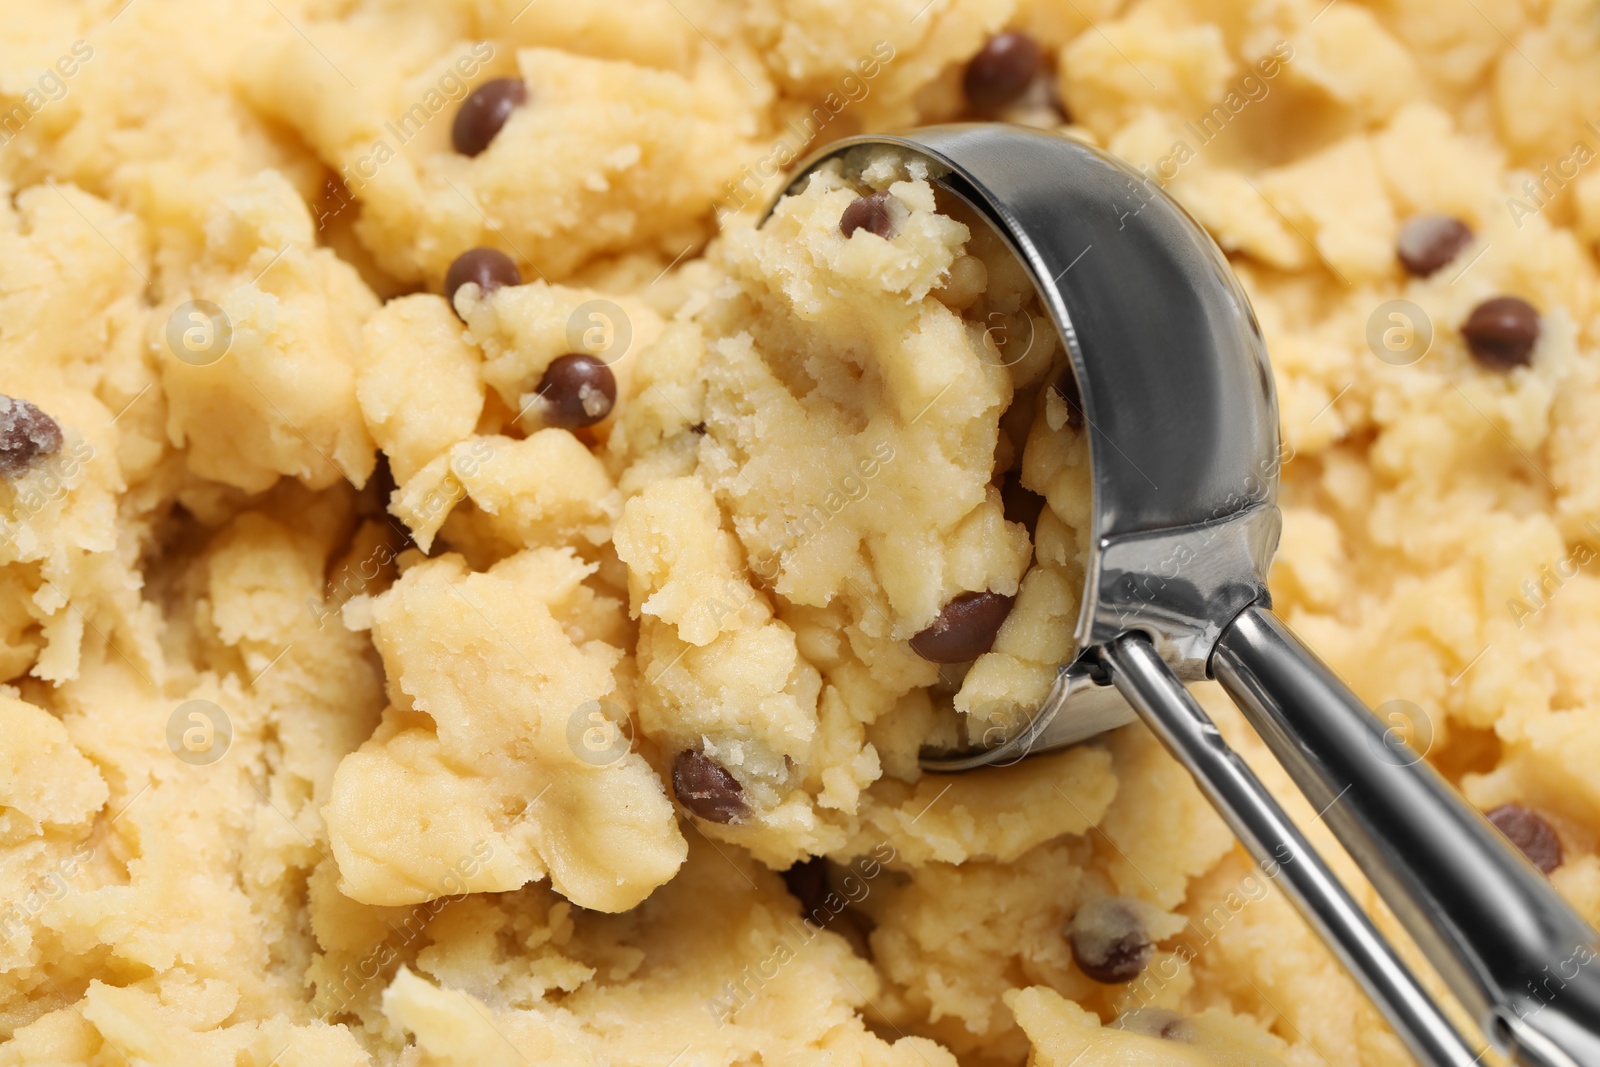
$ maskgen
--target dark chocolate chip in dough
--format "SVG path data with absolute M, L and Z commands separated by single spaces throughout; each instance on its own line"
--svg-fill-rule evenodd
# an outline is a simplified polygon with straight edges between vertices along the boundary
M 444 284 L 444 295 L 454 311 L 454 298 L 458 290 L 469 282 L 476 283 L 485 297 L 502 287 L 520 285 L 522 281 L 519 269 L 509 256 L 495 248 L 479 247 L 465 251 L 456 258 L 448 269 Z
M 608 365 L 591 355 L 574 353 L 561 356 L 549 365 L 539 384 L 538 393 L 543 402 L 543 421 L 549 426 L 572 429 L 593 425 L 601 421 L 611 413 L 617 397 L 617 382 Z
M 1540 334 L 1540 316 L 1538 310 L 1520 297 L 1503 296 L 1484 301 L 1475 307 L 1460 330 L 1473 357 L 1482 365 L 1490 369 L 1505 371 L 1531 363 L 1533 351 Z
M 958 663 L 970 661 L 987 652 L 992 646 L 999 630 L 1015 604 L 1015 597 L 985 591 L 961 593 L 946 604 L 932 625 L 915 635 L 910 642 L 912 649 L 924 659 L 937 663 Z
M 1128 982 L 1142 972 L 1155 949 L 1135 909 L 1128 901 L 1118 898 L 1104 898 L 1084 904 L 1067 928 L 1074 960 L 1086 976 L 1103 984 L 1119 984 Z
M 865 229 L 878 236 L 887 239 L 893 236 L 894 230 L 890 201 L 891 197 L 886 191 L 856 198 L 841 215 L 840 232 L 848 239 L 859 229 Z
M 1563 849 L 1557 834 L 1540 815 L 1515 803 L 1510 803 L 1496 808 L 1487 813 L 1487 817 L 1534 865 L 1547 874 L 1560 867 L 1563 861 Z
M 969 104 L 978 111 L 993 111 L 1013 102 L 1026 91 L 1039 70 L 1041 51 L 1037 41 L 1028 34 L 1016 31 L 1007 31 L 993 36 L 969 62 L 963 77 L 963 88 Z
M 685 750 L 675 758 L 672 770 L 673 790 L 679 802 L 693 814 L 712 822 L 723 824 L 740 822 L 748 812 L 741 785 L 730 773 L 713 759 L 696 750 Z
M 463 101 L 452 126 L 452 145 L 459 154 L 475 157 L 484 151 L 504 126 L 515 109 L 525 103 L 528 95 L 526 85 L 518 78 L 498 78 L 486 82 L 477 88 Z
M 1441 214 L 1426 214 L 1412 217 L 1400 228 L 1397 244 L 1397 256 L 1403 266 L 1410 274 L 1420 277 L 1430 276 L 1455 259 L 1474 237 L 1471 230 L 1461 219 Z
M 36 457 L 57 452 L 62 447 L 63 437 L 59 424 L 29 401 L 0 394 L 0 476 L 9 476 L 24 470 Z

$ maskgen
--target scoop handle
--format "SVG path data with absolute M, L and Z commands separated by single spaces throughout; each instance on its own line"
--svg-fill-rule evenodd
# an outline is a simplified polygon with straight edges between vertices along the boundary
M 1427 1067 L 1477 1067 L 1483 1058 L 1467 1044 L 1259 779 L 1226 743 L 1213 722 L 1142 633 L 1128 633 L 1101 647 L 1101 656 L 1112 681 L 1171 754 L 1194 775 L 1196 782 L 1271 880 L 1278 884 L 1372 999 L 1419 1062 Z
M 1495 1043 L 1516 1063 L 1533 1067 L 1593 1067 L 1600 1064 L 1600 935 L 1568 905 L 1546 878 L 1412 748 L 1377 717 L 1269 609 L 1258 603 L 1244 610 L 1222 632 L 1210 664 L 1214 674 L 1450 987 Z

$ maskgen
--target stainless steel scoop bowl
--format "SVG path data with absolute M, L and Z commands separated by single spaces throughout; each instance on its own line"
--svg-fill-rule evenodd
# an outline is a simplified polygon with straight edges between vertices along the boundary
M 1182 684 L 1209 677 L 1219 681 L 1368 877 L 1492 1045 L 1516 1063 L 1544 1067 L 1600 1067 L 1600 937 L 1529 863 L 1297 639 L 1271 611 L 1266 577 L 1281 527 L 1276 495 L 1281 456 L 1274 388 L 1262 334 L 1227 260 L 1200 226 L 1145 177 L 1105 154 L 1052 134 L 997 124 L 971 124 L 838 141 L 800 166 L 795 185 L 817 164 L 862 145 L 894 146 L 929 159 L 936 182 L 989 221 L 1025 265 L 1067 348 L 1080 388 L 1092 465 L 1093 530 L 1074 658 L 1028 726 L 990 748 L 925 758 L 928 770 L 954 772 L 1003 763 L 1079 741 L 1139 716 L 1189 770 L 1247 848 L 1307 916 L 1422 1063 L 1466 1067 L 1484 1056 L 1464 1040 Z

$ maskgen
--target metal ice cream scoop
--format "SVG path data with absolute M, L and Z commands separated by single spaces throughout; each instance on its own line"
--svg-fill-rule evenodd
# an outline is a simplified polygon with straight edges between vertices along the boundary
M 1271 611 L 1266 576 L 1281 530 L 1276 498 L 1281 453 L 1275 392 L 1263 338 L 1244 293 L 1218 247 L 1194 220 L 1143 176 L 1104 153 L 1055 135 L 1001 124 L 972 124 L 842 140 L 800 165 L 795 184 L 822 162 L 865 144 L 898 147 L 930 160 L 934 181 L 993 225 L 1026 267 L 1069 352 L 1089 436 L 1093 497 L 1091 547 L 1073 662 L 1062 666 L 1054 691 L 1026 728 L 991 748 L 925 758 L 928 770 L 950 772 L 1003 763 L 1075 742 L 1140 717 L 1187 768 L 1257 861 L 1279 882 L 1424 1064 L 1466 1067 L 1482 1059 L 1458 1032 L 1182 684 L 1205 678 L 1218 679 L 1374 885 L 1491 1043 L 1520 1065 L 1600 1067 L 1600 937 L 1510 843 L 1360 701 Z

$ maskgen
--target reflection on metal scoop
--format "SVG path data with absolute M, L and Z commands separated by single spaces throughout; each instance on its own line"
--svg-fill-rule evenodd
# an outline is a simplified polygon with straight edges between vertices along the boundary
M 1075 634 L 1077 654 L 1026 729 L 989 748 L 924 756 L 929 771 L 959 771 L 1008 763 L 1141 718 L 1188 769 L 1255 858 L 1282 886 L 1362 985 L 1421 1063 L 1464 1067 L 1482 1061 L 1443 1014 L 1181 683 L 1210 677 L 1221 682 L 1494 1045 L 1519 1064 L 1558 1067 L 1600 1066 L 1600 966 L 1573 967 L 1570 961 L 1600 962 L 1600 937 L 1505 839 L 1366 708 L 1272 613 L 1265 579 L 1281 528 L 1276 496 L 1280 460 L 1276 399 L 1264 342 L 1245 296 L 1221 251 L 1196 222 L 1141 175 L 1103 153 L 1051 134 L 998 124 L 971 124 L 841 140 L 800 166 L 796 183 L 821 162 L 867 144 L 919 153 L 934 165 L 934 180 L 992 225 L 1025 265 L 1066 346 L 1079 384 L 1091 456 L 1093 508 L 1086 586 Z

